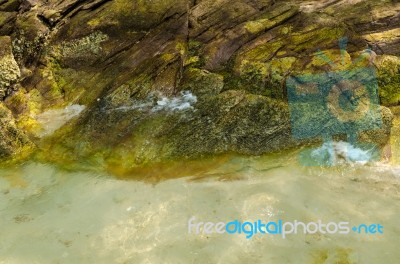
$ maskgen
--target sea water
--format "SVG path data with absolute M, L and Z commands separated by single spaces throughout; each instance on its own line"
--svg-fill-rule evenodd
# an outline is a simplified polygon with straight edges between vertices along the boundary
M 114 174 L 116 170 L 65 171 L 52 164 L 46 164 L 31 160 L 17 166 L 0 169 L 0 264 L 53 263 L 130 263 L 134 264 L 221 263 L 315 264 L 360 263 L 364 264 L 397 263 L 400 258 L 400 167 L 399 120 L 395 119 L 390 143 L 393 151 L 391 162 L 382 163 L 378 161 L 361 163 L 343 159 L 343 149 L 350 149 L 353 156 L 366 155 L 365 151 L 350 146 L 344 142 L 334 142 L 334 154 L 339 162 L 334 166 L 303 167 L 298 159 L 302 149 L 261 156 L 226 155 L 203 160 L 174 162 L 136 169 L 124 174 Z M 261 221 L 345 222 L 355 225 L 383 225 L 383 233 L 350 232 L 346 234 L 310 233 L 291 234 L 284 237 L 271 234 L 256 234 L 249 239 L 243 234 L 189 232 L 189 221 L 194 217 L 197 222 Z M 47 128 L 43 135 L 49 134 L 85 108 L 78 106 L 44 114 L 39 118 Z M 193 100 L 189 94 L 185 94 L 178 100 L 159 100 L 160 107 L 182 105 Z M 321 148 L 315 147 L 315 156 L 320 152 Z
M 344 164 L 334 167 L 303 167 L 298 164 L 296 151 L 287 153 L 255 157 L 247 157 L 232 155 L 210 166 L 196 170 L 185 170 L 179 175 L 179 166 L 175 170 L 179 178 L 163 178 L 164 169 L 154 170 L 161 180 L 147 181 L 144 175 L 130 175 L 136 179 L 144 178 L 140 180 L 119 179 L 106 172 L 65 172 L 50 164 L 28 162 L 18 167 L 0 170 L 0 263 L 172 263 L 355 263 L 397 263 L 400 258 L 400 225 L 400 202 L 399 168 L 391 165 L 373 164 L 368 165 Z M 305 234 L 289 235 L 285 238 L 275 235 L 255 235 L 249 240 L 242 234 L 198 234 L 188 232 L 188 220 L 194 216 L 198 221 L 261 220 L 266 222 L 279 220 L 308 222 L 320 220 L 326 223 L 344 221 L 353 223 L 380 224 L 384 226 L 384 234 Z

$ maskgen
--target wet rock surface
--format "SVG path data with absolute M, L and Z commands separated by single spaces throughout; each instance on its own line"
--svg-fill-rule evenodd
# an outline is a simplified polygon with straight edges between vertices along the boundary
M 0 40 L 8 43 L 0 48 L 9 47 L 6 52 L 13 61 L 7 71 L 7 81 L 1 84 L 0 90 L 6 98 L 6 104 L 13 112 L 18 127 L 23 131 L 35 126 L 32 116 L 51 108 L 58 108 L 73 104 L 88 106 L 78 120 L 70 122 L 49 141 L 53 149 L 77 157 L 99 155 L 106 160 L 113 156 L 124 156 L 128 165 L 161 160 L 165 158 L 192 157 L 227 152 L 259 154 L 292 147 L 298 144 L 291 136 L 285 83 L 288 76 L 298 74 L 313 74 L 341 70 L 315 58 L 319 49 L 340 60 L 338 40 L 345 35 L 348 39 L 346 59 L 350 62 L 359 58 L 363 50 L 372 49 L 376 57 L 362 57 L 360 67 L 377 67 L 381 101 L 384 105 L 396 105 L 400 101 L 399 74 L 399 35 L 400 3 L 391 0 L 371 1 L 283 1 L 261 0 L 232 1 L 218 0 L 185 1 L 181 0 L 154 1 L 106 0 L 26 1 L 9 0 L 0 2 Z M 197 98 L 191 109 L 151 112 L 161 98 L 178 98 L 182 91 L 189 91 Z M 368 137 L 371 141 L 387 142 L 391 123 L 390 113 L 383 110 L 385 123 L 382 130 Z M 152 105 L 147 110 L 139 110 L 142 103 Z M 118 108 L 125 111 L 107 111 Z
M 0 158 L 14 157 L 23 156 L 27 152 L 32 149 L 34 145 L 30 140 L 26 134 L 16 127 L 14 119 L 10 110 L 2 104 L 0 104 L 0 150 Z
M 0 38 L 0 95 L 0 99 L 4 99 L 5 96 L 10 94 L 14 90 L 14 86 L 19 79 L 21 73 L 16 61 L 13 55 L 12 50 L 11 41 L 9 37 L 5 36 Z

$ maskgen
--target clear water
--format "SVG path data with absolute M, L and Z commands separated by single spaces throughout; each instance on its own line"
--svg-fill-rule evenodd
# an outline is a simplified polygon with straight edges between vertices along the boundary
M 397 263 L 400 258 L 400 188 L 399 181 L 400 169 L 395 165 L 382 164 L 366 165 L 350 164 L 329 168 L 298 166 L 296 152 L 258 157 L 227 156 L 197 164 L 175 164 L 172 170 L 166 166 L 155 169 L 131 172 L 130 178 L 146 177 L 146 181 L 126 180 L 104 172 L 64 172 L 51 165 L 29 162 L 17 168 L 4 169 L 0 170 L 0 263 L 172 263 L 330 263 Z M 290 235 L 285 239 L 272 235 L 257 235 L 248 240 L 242 235 L 217 234 L 205 235 L 188 234 L 188 219 L 193 216 L 202 221 L 257 220 L 274 221 L 280 219 L 291 221 L 347 221 L 357 223 L 381 223 L 384 227 L 384 235 L 355 234 L 343 235 L 302 234 Z
M 106 171 L 67 172 L 53 165 L 30 161 L 17 167 L 0 169 L 0 264 L 53 263 L 130 263 L 138 264 L 179 263 L 308 263 L 312 264 L 389 263 L 398 263 L 400 258 L 400 150 L 400 121 L 396 119 L 393 127 L 391 143 L 393 155 L 390 163 L 362 163 L 340 160 L 342 149 L 350 147 L 342 142 L 335 144 L 338 166 L 328 167 L 305 167 L 299 165 L 297 157 L 302 150 L 256 157 L 228 155 L 189 162 L 176 162 L 135 169 L 127 172 L 117 167 L 108 167 Z M 276 235 L 256 235 L 249 240 L 242 234 L 188 234 L 188 220 L 194 216 L 199 221 L 226 222 L 237 219 L 243 221 L 292 221 L 315 222 L 320 220 L 324 223 L 346 221 L 355 224 L 371 224 L 378 223 L 384 226 L 383 235 L 359 234 L 306 234 L 288 235 L 286 239 Z M 75 116 L 82 108 L 73 107 L 47 113 L 40 117 L 47 129 L 43 135 L 50 133 Z M 358 156 L 366 153 L 352 148 L 352 155 Z

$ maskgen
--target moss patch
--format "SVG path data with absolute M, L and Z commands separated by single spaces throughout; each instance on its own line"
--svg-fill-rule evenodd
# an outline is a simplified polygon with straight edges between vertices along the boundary
M 376 63 L 378 67 L 378 77 L 379 89 L 381 101 L 384 105 L 400 105 L 400 58 L 395 56 L 391 56 L 385 55 L 378 58 Z

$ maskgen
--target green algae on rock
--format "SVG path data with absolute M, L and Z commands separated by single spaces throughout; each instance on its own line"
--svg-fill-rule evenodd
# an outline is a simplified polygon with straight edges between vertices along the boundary
M 14 159 L 21 159 L 25 157 L 32 150 L 34 146 L 26 134 L 22 131 L 16 126 L 15 121 L 10 110 L 2 103 L 0 105 L 0 158 L 2 160 L 11 158 Z
M 400 102 L 400 57 L 388 55 L 385 55 L 378 57 L 377 61 L 378 71 L 378 77 L 380 93 L 381 99 L 383 104 L 388 105 L 398 105 Z
M 17 63 L 14 58 L 12 51 L 11 41 L 10 37 L 5 36 L 0 38 L 0 99 L 3 99 L 6 95 L 10 94 L 13 89 L 13 85 L 17 83 L 21 74 Z
M 0 88 L 7 97 L 4 103 L 11 110 L 19 127 L 31 136 L 38 127 L 33 117 L 47 110 L 75 104 L 88 106 L 78 119 L 67 124 L 50 140 L 55 152 L 66 151 L 73 161 L 93 155 L 95 160 L 107 159 L 113 155 L 126 158 L 126 164 L 138 164 L 182 157 L 192 157 L 230 152 L 237 152 L 256 155 L 302 144 L 291 139 L 285 82 L 287 77 L 294 74 L 314 74 L 333 70 L 316 56 L 320 48 L 334 63 L 342 57 L 336 41 L 346 35 L 349 40 L 348 50 L 345 54 L 346 67 L 364 50 L 371 48 L 377 56 L 372 64 L 377 66 L 381 100 L 384 105 L 395 105 L 399 103 L 398 40 L 399 4 L 389 0 L 371 1 L 298 1 L 248 0 L 196 1 L 174 0 L 163 1 L 95 0 L 70 0 L 66 1 L 5 1 L 0 4 L 0 38 L 9 43 L 2 47 L 12 47 L 3 62 L 6 79 Z M 155 105 L 160 98 L 177 99 L 182 91 L 189 91 L 198 99 L 191 110 L 153 113 L 150 107 L 139 111 L 141 104 Z M 390 131 L 391 115 L 385 109 L 383 130 L 369 135 L 366 139 L 385 144 Z M 363 63 L 355 67 L 372 66 L 364 63 L 373 60 L 366 57 Z M 108 111 L 117 108 L 124 111 Z

